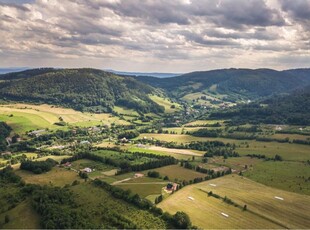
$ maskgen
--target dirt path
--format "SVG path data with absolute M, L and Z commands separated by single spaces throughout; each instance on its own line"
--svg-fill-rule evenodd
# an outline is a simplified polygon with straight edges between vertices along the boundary
M 147 149 L 158 151 L 161 151 L 171 153 L 179 154 L 184 155 L 197 156 L 201 156 L 203 155 L 194 152 L 190 150 L 184 149 L 180 149 L 168 148 L 156 146 L 152 146 Z
M 169 182 L 143 182 L 139 183 L 122 183 L 118 185 L 139 185 L 144 184 L 146 185 L 151 184 L 161 184 L 165 185 Z
M 130 180 L 134 178 L 128 178 L 118 181 L 112 183 L 111 185 L 114 185 L 119 184 L 123 182 L 129 181 Z

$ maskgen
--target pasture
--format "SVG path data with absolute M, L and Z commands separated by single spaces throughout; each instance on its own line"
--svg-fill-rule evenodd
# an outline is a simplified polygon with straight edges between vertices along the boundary
M 132 205 L 121 200 L 113 197 L 104 190 L 104 189 L 94 186 L 89 182 L 78 185 L 74 186 L 70 188 L 76 196 L 75 197 L 77 203 L 83 207 L 93 219 L 94 222 L 98 224 L 98 226 L 110 226 L 110 220 L 104 218 L 105 216 L 108 218 L 111 216 L 121 216 L 131 221 L 135 224 L 138 229 L 165 229 L 166 227 L 164 221 L 149 212 L 144 210 L 140 210 Z
M 81 180 L 77 173 L 71 170 L 66 169 L 57 167 L 55 167 L 50 171 L 45 173 L 39 174 L 35 174 L 31 172 L 19 169 L 15 171 L 16 174 L 21 177 L 27 183 L 45 185 L 50 185 L 59 186 L 61 187 L 67 184 L 72 184 L 73 181 L 77 180 Z
M 171 166 L 166 166 L 159 168 L 153 169 L 153 171 L 155 171 L 159 172 L 161 176 L 168 176 L 170 181 L 181 181 L 185 180 L 188 181 L 198 177 L 203 177 L 203 178 L 207 175 L 196 171 L 184 168 L 178 165 L 169 165 Z M 151 170 L 146 170 L 141 173 L 147 174 L 148 171 L 150 171 Z
M 181 106 L 177 103 L 171 102 L 169 99 L 157 96 L 158 95 L 150 95 L 150 97 L 153 101 L 162 106 L 165 108 L 165 112 L 168 113 L 173 113 L 179 110 Z M 175 108 L 171 108 L 172 105 L 173 107 L 173 104 Z
M 309 212 L 310 200 L 310 196 L 301 195 L 272 188 L 266 186 L 237 175 L 230 175 L 223 177 L 184 187 L 160 203 L 158 207 L 173 214 L 177 211 L 185 211 L 190 217 L 194 225 L 196 225 L 201 228 L 211 229 L 222 228 L 226 229 L 239 228 L 247 229 L 252 228 L 262 228 L 266 229 L 277 228 L 308 228 L 310 225 L 310 216 Z M 247 211 L 244 211 L 240 208 L 226 203 L 207 194 L 210 191 L 223 197 L 226 196 L 242 207 L 247 204 Z M 275 195 L 284 199 L 283 200 L 275 199 Z M 221 213 L 226 213 L 229 217 L 225 217 Z M 192 196 L 193 200 L 187 198 Z
M 4 213 L 0 214 L 0 228 L 5 229 L 40 229 L 40 217 L 32 207 L 31 204 L 30 200 L 25 200 L 12 209 Z M 2 221 L 4 220 L 6 214 L 7 215 L 9 216 L 10 220 L 7 224 L 2 225 Z
M 310 195 L 310 168 L 309 164 L 300 162 L 288 161 L 277 162 L 269 161 L 264 161 L 254 166 L 244 173 L 244 177 L 245 176 L 260 183 L 264 184 L 268 186 L 302 194 Z
M 182 143 L 188 143 L 192 141 L 213 141 L 217 140 L 226 143 L 236 144 L 236 150 L 240 155 L 255 154 L 263 154 L 267 156 L 272 158 L 277 154 L 283 157 L 284 160 L 288 160 L 303 161 L 310 159 L 310 145 L 305 145 L 288 143 L 268 142 L 261 142 L 253 140 L 239 140 L 224 138 L 216 138 L 200 137 L 196 137 L 188 135 L 158 134 L 144 133 L 140 134 L 139 138 L 145 137 L 148 138 L 153 138 L 158 140 L 171 142 Z
M 0 105 L 0 119 L 8 123 L 12 127 L 14 132 L 21 134 L 31 130 L 42 129 L 66 129 L 66 127 L 60 126 L 55 125 L 54 123 L 59 122 L 61 118 L 62 120 L 70 125 L 85 127 L 97 125 L 110 124 L 114 123 L 119 124 L 129 124 L 125 121 L 123 121 L 118 118 L 106 113 L 100 114 L 85 113 L 73 110 L 74 109 L 63 108 L 45 104 L 39 105 L 17 103 L 15 104 L 10 104 Z

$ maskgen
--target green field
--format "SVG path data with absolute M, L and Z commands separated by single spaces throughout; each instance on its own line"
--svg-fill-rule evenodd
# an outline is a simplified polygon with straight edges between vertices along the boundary
M 310 225 L 310 216 L 309 212 L 310 202 L 310 197 L 271 188 L 242 177 L 235 175 L 230 175 L 223 177 L 188 186 L 180 190 L 157 205 L 164 210 L 172 214 L 178 211 L 184 211 L 188 213 L 193 223 L 201 228 L 212 229 L 222 228 L 227 229 L 243 228 L 244 229 L 255 228 L 257 229 L 262 228 L 266 229 L 275 228 L 308 228 Z M 240 208 L 226 203 L 207 194 L 210 191 L 223 197 L 226 196 L 242 207 L 246 204 L 249 211 L 244 211 Z M 275 195 L 284 199 L 284 200 L 275 199 Z M 226 217 L 221 214 L 222 212 L 230 216 Z M 194 200 L 187 198 L 191 196 Z M 211 184 L 216 185 L 216 187 L 209 185 Z
M 125 183 L 126 184 L 122 183 L 115 186 L 117 186 L 125 190 L 129 190 L 132 192 L 137 194 L 141 197 L 145 198 L 150 195 L 155 195 L 159 196 L 163 190 L 161 189 L 167 185 L 167 183 L 162 182 L 162 184 L 157 184 L 153 183 L 147 184 L 143 184 Z
M 16 206 L 15 208 L 11 209 L 7 212 L 0 214 L 0 228 L 5 229 L 40 229 L 40 217 L 35 211 L 32 207 L 30 201 L 26 200 Z M 7 224 L 2 225 L 2 221 L 4 220 L 6 214 L 7 215 L 9 216 L 10 220 Z
M 165 151 L 161 150 L 161 151 L 149 149 L 147 148 L 141 148 L 134 146 L 128 146 L 127 150 L 128 149 L 131 152 L 138 152 L 147 153 L 156 154 L 160 155 L 171 156 L 177 159 L 182 160 L 180 159 L 186 160 L 191 159 L 192 156 L 190 155 L 181 154 L 170 152 L 172 151 Z M 193 152 L 202 154 L 202 152 L 196 151 L 194 150 Z
M 63 186 L 67 184 L 72 184 L 73 181 L 77 180 L 81 180 L 81 179 L 76 172 L 67 169 L 55 167 L 50 171 L 45 173 L 39 174 L 35 174 L 31 172 L 23 170 L 16 170 L 15 173 L 21 177 L 27 183 L 46 185 Z
M 223 138 L 218 138 L 196 137 L 188 135 L 182 135 L 160 134 L 156 134 L 144 133 L 140 134 L 139 138 L 145 137 L 150 138 L 154 138 L 158 140 L 167 141 L 171 141 L 179 143 L 188 143 L 192 141 L 213 141 L 215 140 L 233 144 L 233 143 L 237 145 L 236 151 L 242 155 L 253 154 L 263 154 L 269 157 L 273 157 L 277 154 L 283 157 L 284 160 L 288 160 L 303 161 L 310 159 L 310 145 L 292 144 L 288 143 L 268 142 L 260 142 L 253 140 L 239 140 Z
M 0 120 L 7 122 L 13 129 L 14 132 L 21 134 L 31 130 L 42 129 L 66 129 L 67 127 L 60 126 L 54 125 L 55 122 L 59 122 L 60 117 L 66 122 L 71 125 L 85 127 L 97 125 L 116 123 L 117 124 L 128 124 L 128 122 L 120 120 L 118 117 L 115 117 L 110 114 L 100 114 L 84 113 L 70 109 L 53 106 L 44 104 L 40 105 L 26 104 L 17 103 L 13 104 L 0 105 Z
M 159 218 L 155 216 L 144 210 L 140 210 L 132 205 L 122 201 L 122 200 L 114 198 L 103 189 L 94 186 L 89 183 L 84 183 L 70 188 L 76 195 L 76 202 L 83 207 L 83 209 L 88 211 L 94 222 L 98 224 L 102 223 L 107 225 L 108 224 L 104 218 L 106 212 L 113 213 L 117 214 L 129 219 L 134 222 L 138 229 L 163 229 L 166 227 L 164 222 Z
M 252 168 L 243 174 L 244 176 L 261 183 L 269 186 L 285 190 L 303 194 L 310 195 L 310 168 L 309 164 L 304 163 L 300 162 L 289 162 L 291 161 L 281 162 L 266 161 L 261 163 L 257 164 Z
M 174 180 L 182 181 L 184 180 L 188 181 L 198 177 L 203 177 L 203 179 L 206 175 L 207 174 L 200 173 L 193 170 L 187 169 L 182 167 L 178 165 L 169 165 L 171 166 L 166 166 L 159 168 L 153 170 L 159 172 L 161 176 L 168 176 L 170 181 L 176 181 Z M 142 172 L 145 173 L 145 174 L 151 170 L 147 170 Z
M 150 97 L 153 101 L 162 106 L 165 108 L 165 112 L 168 113 L 172 113 L 177 111 L 180 110 L 180 106 L 181 107 L 178 103 L 174 103 L 169 100 L 169 99 L 157 96 L 158 95 L 150 95 Z M 176 108 L 171 108 L 172 105 L 176 106 L 174 107 Z

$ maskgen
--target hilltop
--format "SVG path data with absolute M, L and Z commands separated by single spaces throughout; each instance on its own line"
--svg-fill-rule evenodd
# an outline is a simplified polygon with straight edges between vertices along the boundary
M 196 100 L 206 96 L 216 100 L 219 99 L 225 101 L 238 102 L 244 100 L 253 100 L 277 94 L 289 92 L 290 91 L 304 86 L 310 84 L 310 69 L 299 69 L 283 71 L 279 71 L 268 69 L 221 69 L 218 70 L 195 72 L 190 73 L 175 77 L 160 79 L 152 77 L 136 77 L 139 81 L 146 83 L 154 87 L 158 87 L 163 89 L 172 96 L 185 99 L 188 98 Z
M 155 89 L 130 77 L 123 77 L 110 73 L 94 69 L 55 69 L 47 68 L 45 69 L 36 69 L 13 73 L 5 74 L 0 76 L 0 95 L 4 98 L 12 100 L 61 105 L 82 111 L 101 112 L 110 112 L 115 105 L 123 106 L 144 113 L 152 112 L 156 113 L 163 112 L 164 108 L 160 106 L 150 99 L 148 95 L 152 93 Z

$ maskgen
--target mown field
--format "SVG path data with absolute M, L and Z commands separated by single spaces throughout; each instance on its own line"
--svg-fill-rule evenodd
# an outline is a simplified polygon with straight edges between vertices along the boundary
M 310 196 L 302 195 L 268 187 L 237 175 L 229 175 L 223 177 L 188 186 L 180 190 L 173 195 L 167 198 L 158 205 L 162 209 L 172 214 L 180 210 L 188 213 L 193 223 L 202 228 L 210 229 L 223 228 L 223 229 L 240 228 L 246 229 L 253 228 L 257 229 L 260 228 L 268 229 L 275 228 L 309 228 L 310 224 L 310 214 L 309 210 L 310 204 Z M 242 207 L 247 204 L 247 211 L 243 211 L 242 208 L 236 207 L 206 194 L 210 191 L 223 197 L 226 196 Z M 276 199 L 275 196 L 283 198 L 283 200 Z M 221 213 L 226 213 L 229 217 L 225 217 Z M 187 198 L 192 196 L 193 200 Z
M 290 161 L 276 162 L 268 161 L 257 164 L 244 173 L 245 176 L 251 179 L 266 185 L 273 187 L 302 194 L 310 195 L 310 165 L 306 163 Z
M 306 145 L 286 143 L 270 142 L 261 142 L 253 140 L 239 140 L 224 138 L 216 138 L 200 137 L 196 137 L 188 135 L 180 135 L 162 134 L 158 134 L 144 133 L 139 136 L 139 138 L 145 137 L 148 138 L 154 138 L 158 140 L 165 141 L 170 141 L 178 143 L 188 143 L 192 141 L 212 141 L 217 140 L 226 143 L 236 144 L 236 151 L 242 155 L 253 154 L 263 154 L 269 157 L 273 157 L 277 154 L 283 157 L 284 160 L 289 160 L 302 161 L 310 159 L 310 146 Z
M 7 122 L 13 129 L 15 133 L 23 134 L 28 131 L 32 130 L 49 128 L 47 129 L 66 129 L 66 127 L 54 125 L 54 123 L 59 122 L 61 117 L 61 119 L 71 125 L 83 127 L 98 125 L 115 123 L 118 124 L 128 124 L 127 122 L 120 119 L 109 114 L 98 114 L 84 113 L 70 109 L 58 107 L 53 106 L 44 104 L 42 105 L 24 104 L 19 103 L 15 104 L 10 104 L 0 105 L 0 120 Z

